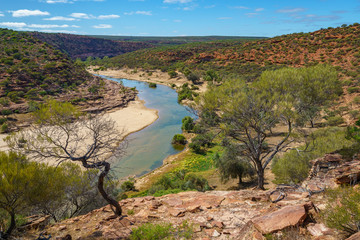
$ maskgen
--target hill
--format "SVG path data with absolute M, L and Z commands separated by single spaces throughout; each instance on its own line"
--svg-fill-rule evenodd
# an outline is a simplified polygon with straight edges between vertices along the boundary
M 278 68 L 284 66 L 293 66 L 297 67 L 322 63 L 327 63 L 339 67 L 345 76 L 356 77 L 360 75 L 359 69 L 360 53 L 359 49 L 360 41 L 360 24 L 354 24 L 346 27 L 330 28 L 308 33 L 296 33 L 272 38 L 253 41 L 233 40 L 198 43 L 194 43 L 170 47 L 164 47 L 152 49 L 145 49 L 115 57 L 109 60 L 97 63 L 109 67 L 120 67 L 161 69 L 164 71 L 174 70 L 183 71 L 185 67 L 197 71 L 203 72 L 211 69 L 216 70 L 225 74 L 234 73 L 248 76 L 250 80 L 261 74 L 262 70 L 270 68 Z
M 49 97 L 65 101 L 71 101 L 82 106 L 82 110 L 90 109 L 102 109 L 120 106 L 135 97 L 135 92 L 131 90 L 127 91 L 122 91 L 125 96 L 122 98 L 119 92 L 123 87 L 118 84 L 103 80 L 88 73 L 82 64 L 77 64 L 65 54 L 46 43 L 24 32 L 20 32 L 4 29 L 0 29 L 0 72 L 0 105 L 1 115 L 5 116 L 14 113 L 26 113 L 33 110 L 38 103 Z M 116 89 L 110 92 L 109 89 Z
M 148 36 L 150 37 L 142 36 L 117 36 L 97 35 L 90 35 L 90 37 L 93 37 L 113 40 L 120 41 L 125 41 L 144 42 L 153 44 L 158 46 L 167 45 L 176 45 L 197 42 L 206 42 L 210 41 L 229 40 L 235 40 L 233 39 L 248 41 L 261 39 L 265 39 L 267 37 L 259 37 L 237 36 L 190 36 L 168 37 L 164 37 Z
M 97 57 L 102 58 L 106 56 L 112 57 L 129 52 L 135 51 L 140 49 L 153 47 L 153 45 L 149 43 L 145 42 L 117 41 L 110 40 L 102 38 L 98 38 L 86 36 L 77 35 L 60 33 L 49 33 L 33 32 L 29 32 L 29 34 L 36 38 L 53 46 L 65 53 L 69 55 L 73 59 L 79 58 L 84 60 L 88 57 Z

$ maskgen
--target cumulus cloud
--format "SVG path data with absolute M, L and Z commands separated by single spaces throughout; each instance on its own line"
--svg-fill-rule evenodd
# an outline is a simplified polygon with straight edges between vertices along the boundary
M 76 18 L 87 19 L 94 18 L 94 16 L 84 13 L 74 13 L 70 14 L 71 17 Z
M 106 24 L 101 24 L 97 25 L 94 25 L 93 28 L 100 29 L 107 29 L 112 28 L 112 25 Z
M 47 18 L 46 18 L 42 20 L 57 21 L 75 21 L 78 19 L 66 17 L 60 16 L 53 16 L 55 17 Z
M 144 15 L 151 16 L 152 14 L 152 12 L 150 11 L 134 11 L 130 12 L 123 13 L 126 15 L 136 15 L 134 14 L 139 15 Z
M 162 2 L 167 3 L 182 3 L 180 4 L 192 2 L 192 0 L 165 0 Z
M 48 29 L 49 28 L 70 28 L 68 27 L 75 28 L 79 28 L 79 26 L 75 25 L 69 25 L 65 24 L 61 25 L 51 24 L 29 24 L 31 25 L 27 25 L 27 27 L 32 28 Z
M 20 10 L 12 11 L 8 11 L 13 14 L 11 15 L 14 17 L 20 17 L 37 16 L 46 16 L 50 15 L 50 13 L 46 11 L 35 10 L 21 9 Z
M 120 18 L 120 16 L 119 15 L 111 14 L 109 15 L 100 15 L 96 18 L 99 19 L 111 19 Z
M 53 24 L 27 24 L 23 22 L 0 22 L 0 26 L 12 28 L 19 28 L 24 29 L 22 28 L 37 29 L 41 29 L 60 28 L 79 28 L 79 26 L 75 25 L 69 25 L 65 24 L 61 25 Z
M 0 26 L 4 27 L 15 28 L 22 28 L 27 26 L 27 24 L 23 22 L 0 22 Z

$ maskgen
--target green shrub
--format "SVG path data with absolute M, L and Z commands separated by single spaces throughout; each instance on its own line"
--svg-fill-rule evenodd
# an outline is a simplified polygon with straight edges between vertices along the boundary
M 327 225 L 332 228 L 335 228 L 343 232 L 347 235 L 351 235 L 359 231 L 360 221 L 360 192 L 359 188 L 347 187 L 341 187 L 331 190 L 327 190 L 326 195 L 328 200 L 327 202 L 327 206 L 323 213 L 323 217 Z
M 298 183 L 304 180 L 308 175 L 310 168 L 310 160 L 312 160 L 322 156 L 327 153 L 333 152 L 342 148 L 352 146 L 354 141 L 345 139 L 346 134 L 346 130 L 336 127 L 332 127 L 330 128 L 323 129 L 315 131 L 310 138 L 314 139 L 308 144 L 307 148 L 303 146 L 285 153 L 282 157 L 277 157 L 273 160 L 272 167 L 272 171 L 275 175 L 275 180 L 274 182 L 279 184 L 282 183 Z
M 204 152 L 204 150 L 203 148 L 212 146 L 212 141 L 214 137 L 212 133 L 208 132 L 209 133 L 199 134 L 193 138 L 191 143 L 189 145 L 193 152 L 198 153 L 200 153 L 199 154 Z
M 180 226 L 175 227 L 170 223 L 159 223 L 161 224 L 146 223 L 138 227 L 133 229 L 131 234 L 130 237 L 131 240 L 152 240 L 175 239 L 191 239 L 193 232 L 192 228 L 187 222 L 183 222 Z
M 188 131 L 188 132 L 192 131 L 194 127 L 194 123 L 193 118 L 192 118 L 189 116 L 185 116 L 182 120 L 182 130 L 184 131 Z
M 348 87 L 348 89 L 347 89 L 349 93 L 354 93 L 359 92 L 359 87 Z
M 176 71 L 172 70 L 168 72 L 168 73 L 170 77 L 171 78 L 175 78 L 179 75 L 178 74 Z
M 333 117 L 329 117 L 327 120 L 326 124 L 329 126 L 337 126 L 343 123 L 344 123 L 344 119 L 340 116 L 331 116 Z
M 8 109 L 5 109 L 1 111 L 1 114 L 5 116 L 9 115 L 13 113 L 12 110 Z
M 149 87 L 152 88 L 156 88 L 157 86 L 157 84 L 155 83 L 149 83 Z
M 126 192 L 129 191 L 133 191 L 135 190 L 135 186 L 133 181 L 128 180 L 128 181 L 123 182 L 121 185 L 121 189 Z
M 181 134 L 178 134 L 174 135 L 174 136 L 171 143 L 173 144 L 177 144 L 184 145 L 186 144 L 186 138 Z
M 1 130 L 2 133 L 7 133 L 9 129 L 8 126 L 7 122 L 6 124 L 5 122 L 3 125 L 2 123 Z

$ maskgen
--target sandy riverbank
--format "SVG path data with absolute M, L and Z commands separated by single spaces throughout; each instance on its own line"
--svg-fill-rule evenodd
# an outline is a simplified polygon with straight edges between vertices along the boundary
M 167 86 L 171 86 L 174 84 L 178 87 L 182 86 L 185 82 L 191 84 L 191 81 L 187 80 L 184 74 L 178 72 L 178 77 L 174 78 L 170 78 L 168 73 L 159 70 L 155 70 L 147 71 L 139 69 L 136 70 L 127 68 L 115 69 L 108 69 L 100 71 L 93 71 L 97 68 L 96 66 L 87 69 L 89 73 L 96 74 L 116 78 L 121 78 L 140 81 L 149 82 L 155 83 Z M 207 84 L 196 85 L 199 87 L 199 92 L 205 92 L 206 90 Z
M 154 122 L 158 119 L 158 114 L 157 110 L 153 109 L 146 108 L 144 105 L 144 101 L 138 100 L 129 102 L 127 107 L 120 109 L 111 110 L 107 113 L 110 118 L 115 121 L 118 129 L 123 133 L 123 137 L 128 135 L 131 133 L 136 132 L 148 126 Z M 6 134 L 0 134 L 0 151 L 6 151 L 9 149 L 3 139 L 8 135 Z

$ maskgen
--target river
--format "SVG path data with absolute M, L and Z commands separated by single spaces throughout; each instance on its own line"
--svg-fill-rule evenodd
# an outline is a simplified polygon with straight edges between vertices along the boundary
M 172 137 L 176 134 L 181 133 L 181 121 L 186 116 L 195 117 L 186 108 L 177 102 L 177 94 L 175 90 L 169 87 L 158 84 L 156 88 L 149 88 L 148 83 L 134 80 L 120 79 L 103 76 L 100 76 L 107 79 L 122 82 L 125 87 L 136 87 L 139 93 L 138 98 L 145 101 L 145 107 L 158 110 L 159 118 L 151 125 L 135 133 L 130 134 L 126 139 L 129 143 L 126 151 L 126 155 L 112 163 L 112 168 L 116 177 L 121 178 L 134 175 L 139 176 L 144 174 L 162 165 L 164 159 L 170 155 L 180 152 L 181 150 L 174 148 L 171 143 Z

